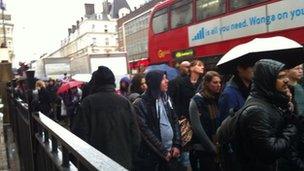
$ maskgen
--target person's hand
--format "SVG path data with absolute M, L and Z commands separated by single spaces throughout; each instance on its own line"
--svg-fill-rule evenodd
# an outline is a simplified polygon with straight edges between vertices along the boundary
M 289 88 L 288 89 L 287 88 L 285 92 L 288 97 L 290 102 L 291 102 L 293 97 L 292 98 L 292 94 Z
M 172 152 L 168 151 L 165 157 L 165 160 L 168 162 L 171 160 L 172 156 L 171 157 L 171 153 Z
M 178 148 L 174 147 L 171 149 L 171 154 L 173 158 L 176 158 L 180 156 L 180 150 Z

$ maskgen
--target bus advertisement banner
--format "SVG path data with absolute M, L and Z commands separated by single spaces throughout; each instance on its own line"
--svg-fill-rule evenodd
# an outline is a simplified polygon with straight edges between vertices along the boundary
M 283 30 L 296 28 L 304 26 L 304 4 L 302 0 L 288 0 L 280 1 L 248 10 L 230 15 L 228 16 L 212 20 L 188 27 L 188 41 L 190 47 L 228 40 L 243 37 L 255 35 L 265 33 Z

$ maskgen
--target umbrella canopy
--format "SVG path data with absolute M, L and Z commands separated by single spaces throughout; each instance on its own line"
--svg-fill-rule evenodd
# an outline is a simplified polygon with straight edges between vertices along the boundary
M 72 79 L 77 81 L 88 82 L 91 80 L 92 75 L 90 74 L 74 74 L 76 75 L 72 76 Z
M 69 82 L 64 83 L 58 88 L 57 93 L 57 94 L 61 94 L 66 92 L 70 89 L 77 87 L 81 87 L 83 84 L 83 82 L 77 81 L 71 81 Z
M 230 73 L 234 71 L 237 65 L 241 63 L 245 63 L 248 65 L 254 65 L 254 63 L 261 59 L 271 59 L 279 61 L 287 65 L 287 67 L 291 68 L 300 64 L 304 63 L 304 51 L 303 46 L 296 42 L 290 39 L 280 36 L 275 37 L 267 38 L 257 38 L 247 43 L 241 44 L 233 48 L 224 55 L 217 64 L 220 71 L 224 73 Z
M 162 64 L 158 65 L 152 65 L 147 67 L 145 71 L 145 73 L 149 73 L 148 72 L 157 70 L 161 71 L 165 71 L 169 80 L 171 80 L 175 78 L 175 77 L 179 75 L 179 74 L 178 70 L 174 68 L 169 66 L 166 64 Z

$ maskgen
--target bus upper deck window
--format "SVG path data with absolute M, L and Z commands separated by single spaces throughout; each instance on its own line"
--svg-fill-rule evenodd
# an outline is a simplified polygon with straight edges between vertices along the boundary
M 230 0 L 230 9 L 233 10 L 249 6 L 255 4 L 266 1 L 268 0 Z
M 160 10 L 156 12 L 153 16 L 152 25 L 153 31 L 155 34 L 163 32 L 168 30 L 168 8 L 167 8 Z
M 202 20 L 211 17 L 221 14 L 225 12 L 225 0 L 196 0 L 196 14 L 197 20 Z
M 180 1 L 171 6 L 171 27 L 174 28 L 180 27 L 188 24 L 191 23 L 192 19 L 192 2 L 191 0 L 188 0 L 184 1 Z

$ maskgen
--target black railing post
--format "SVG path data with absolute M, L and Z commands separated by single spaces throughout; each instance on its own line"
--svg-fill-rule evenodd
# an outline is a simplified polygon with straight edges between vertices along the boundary
M 44 133 L 44 143 L 48 144 L 49 142 L 49 134 L 47 130 L 45 128 Z
M 35 71 L 26 71 L 27 83 L 28 89 L 26 99 L 27 99 L 28 109 L 28 118 L 30 129 L 29 127 L 31 139 L 30 137 L 31 150 L 30 150 L 32 154 L 28 157 L 31 157 L 32 166 L 33 168 L 31 169 L 35 170 L 35 166 L 36 166 L 35 162 L 36 158 L 36 153 L 35 134 L 36 128 L 34 125 L 34 120 L 32 116 L 33 113 L 37 111 L 34 110 L 32 110 L 36 108 L 33 105 L 33 90 L 35 89 L 35 85 L 36 81 L 34 77 Z
M 67 147 L 62 146 L 62 166 L 66 168 L 68 168 L 70 166 L 69 161 L 70 161 L 69 156 L 69 151 L 65 148 Z
M 52 145 L 52 151 L 53 153 L 57 153 L 58 151 L 58 143 L 56 138 L 52 135 L 51 137 Z

